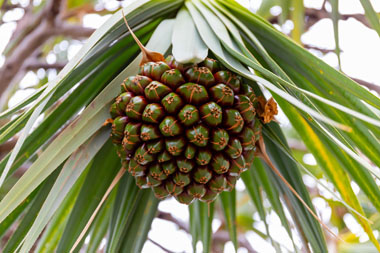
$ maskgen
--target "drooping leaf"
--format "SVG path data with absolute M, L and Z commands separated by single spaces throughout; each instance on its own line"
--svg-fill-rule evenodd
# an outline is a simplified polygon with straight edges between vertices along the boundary
M 0 223 L 0 239 L 12 225 L 20 216 L 24 211 L 28 209 L 28 208 L 31 204 L 39 191 L 41 190 L 41 186 L 40 186 L 34 190 L 15 210 L 7 216 L 7 218 Z
M 230 238 L 234 245 L 235 249 L 236 252 L 238 248 L 237 234 L 236 223 L 236 190 L 234 189 L 230 192 L 224 192 L 220 195 L 220 199 L 221 201 L 224 214 L 226 223 L 230 236 Z
M 96 252 L 101 244 L 102 241 L 105 237 L 109 226 L 109 222 L 112 214 L 112 210 L 111 206 L 114 202 L 115 201 L 116 191 L 113 191 L 110 195 L 106 202 L 105 202 L 95 220 L 92 228 L 90 232 L 90 240 L 87 247 L 86 252 Z
M 173 55 L 178 62 L 185 63 L 198 63 L 202 61 L 206 58 L 208 53 L 208 49 L 200 37 L 191 18 L 191 17 L 186 9 L 182 9 L 178 12 L 173 30 L 172 41 L 173 46 L 172 51 Z
M 135 184 L 135 179 L 126 173 L 121 180 L 117 192 L 116 198 L 114 204 L 113 202 L 112 214 L 109 228 L 110 232 L 108 236 L 107 243 L 107 251 L 112 252 L 119 251 L 122 244 L 125 233 L 127 233 L 128 227 L 131 222 L 136 209 L 140 202 L 142 195 L 138 188 Z
M 10 239 L 5 246 L 4 249 L 5 252 L 15 252 L 17 248 L 32 225 L 44 201 L 55 181 L 59 173 L 59 170 L 57 170 L 49 176 L 43 183 L 41 189 L 28 210 L 28 214 L 22 220 Z
M 93 158 L 98 152 L 108 138 L 109 131 L 103 130 L 98 133 L 69 158 L 64 165 L 56 181 L 43 204 L 32 226 L 25 237 L 25 241 L 22 249 L 25 251 L 29 251 L 50 219 L 55 213 L 75 184 L 79 180 Z
M 199 204 L 199 213 L 200 219 L 199 221 L 201 225 L 201 233 L 200 233 L 203 246 L 203 252 L 211 252 L 212 231 L 212 224 L 214 213 L 214 202 L 210 203 L 206 203 L 202 202 L 199 201 L 198 206 Z
M 379 117 L 368 108 L 368 104 L 380 109 L 378 98 L 296 45 L 273 28 L 267 21 L 241 8 L 235 1 L 225 0 L 186 1 L 187 9 L 179 10 L 183 4 L 178 0 L 147 1 L 136 1 L 128 7 L 127 19 L 142 41 L 148 40 L 157 24 L 163 19 L 177 17 L 175 21 L 163 21 L 151 39 L 150 48 L 165 53 L 172 43 L 180 46 L 179 52 L 187 59 L 200 59 L 206 56 L 208 47 L 226 66 L 250 80 L 255 80 L 271 91 L 279 104 L 320 164 L 324 172 L 339 191 L 345 204 L 352 209 L 372 241 L 376 244 L 371 228 L 357 198 L 353 193 L 350 183 L 351 178 L 357 183 L 376 208 L 379 209 L 379 190 L 370 172 L 379 177 L 373 165 L 358 154 L 364 154 L 373 164 L 380 166 L 379 154 L 380 146 L 376 137 L 379 133 Z M 69 68 L 54 81 L 43 87 L 42 91 L 28 98 L 19 105 L 0 116 L 9 116 L 28 104 L 27 110 L 1 129 L 0 140 L 4 141 L 10 138 L 26 125 L 20 142 L 13 153 L 0 162 L 0 172 L 9 175 L 38 150 L 42 151 L 27 175 L 21 178 L 0 204 L 0 220 L 9 225 L 27 206 L 22 203 L 24 199 L 28 200 L 45 179 L 67 160 L 84 143 L 98 130 L 105 131 L 102 124 L 107 117 L 109 104 L 118 91 L 120 82 L 127 76 L 137 72 L 138 59 L 133 60 L 138 52 L 117 13 L 86 46 Z M 104 207 L 96 218 L 90 233 L 90 246 L 88 252 L 94 251 L 108 228 L 109 251 L 140 252 L 157 209 L 158 202 L 150 191 L 138 191 L 132 180 L 127 180 L 127 174 L 115 193 L 115 202 L 112 198 L 104 205 L 112 205 L 112 211 L 106 212 Z M 292 221 L 286 221 L 281 200 L 286 204 L 305 247 L 311 246 L 315 252 L 325 252 L 325 242 L 319 226 L 286 186 L 269 168 L 256 159 L 257 170 L 247 172 L 242 175 L 248 191 L 258 209 L 261 218 L 266 219 L 260 192 L 262 187 L 273 208 L 279 215 L 284 227 Z M 42 252 L 53 252 L 60 242 L 60 249 L 68 250 L 83 225 L 75 212 L 83 211 L 88 220 L 89 211 L 79 209 L 75 194 L 70 197 L 71 205 L 66 200 L 56 202 L 55 212 L 48 216 L 49 223 L 38 248 Z M 300 169 L 296 160 L 292 158 L 282 134 L 277 125 L 268 125 L 264 133 L 272 158 L 283 174 L 311 207 L 311 203 L 300 176 Z M 190 207 L 190 227 L 194 249 L 199 238 L 203 243 L 205 252 L 210 251 L 213 207 L 209 210 L 206 204 L 197 202 Z M 226 193 L 223 204 L 231 237 L 235 239 L 233 199 Z M 91 157 L 80 167 L 84 170 L 79 178 L 72 176 L 63 192 L 82 186 L 81 177 L 87 176 L 85 168 Z M 44 120 L 36 129 L 29 133 L 32 123 L 45 111 Z M 47 111 L 62 97 L 64 102 L 52 111 Z M 48 221 L 38 224 L 41 228 L 32 234 L 38 236 Z M 300 11 L 298 7 L 297 27 L 301 27 Z M 187 38 L 193 38 L 192 43 L 185 44 Z M 193 29 L 183 31 L 182 25 Z M 79 197 L 83 200 L 84 194 L 82 189 Z M 88 207 L 93 208 L 93 203 L 86 202 Z M 35 240 L 26 243 L 31 247 Z M 84 186 L 92 189 L 87 181 Z M 345 132 L 340 129 L 351 130 L 353 132 Z M 191 30 L 191 36 L 179 36 L 186 35 Z M 59 241 L 63 238 L 67 245 Z M 96 165 L 90 163 L 89 169 Z M 41 213 L 47 213 L 42 207 Z M 67 230 L 75 231 L 72 235 Z
M 380 37 L 380 22 L 378 14 L 377 14 L 369 0 L 360 0 L 361 3 L 365 11 L 366 18 L 367 18 L 373 28 L 379 35 Z
M 87 175 L 88 171 L 89 170 L 85 170 L 67 194 L 65 198 L 58 208 L 55 213 L 38 242 L 37 249 L 36 247 L 36 252 L 43 253 L 48 253 L 54 251 L 58 245 L 59 241 L 62 236 L 63 232 L 75 203 L 75 201 L 80 191 L 82 185 Z
M 196 245 L 198 241 L 201 237 L 201 231 L 200 216 L 200 212 L 199 201 L 196 201 L 191 204 L 190 204 L 188 209 L 189 211 L 189 231 L 192 237 L 192 244 L 193 252 L 195 253 L 196 251 Z
M 154 195 L 152 191 L 149 189 L 147 190 L 143 190 L 142 197 L 136 210 L 134 214 L 132 219 L 133 221 L 128 228 L 126 233 L 121 241 L 122 243 L 120 250 L 120 252 L 141 252 L 143 246 L 146 240 L 152 221 L 156 214 L 159 201 Z
M 69 252 L 74 243 L 86 224 L 94 210 L 115 176 L 121 165 L 118 157 L 110 140 L 102 148 L 97 155 L 96 155 L 87 175 L 72 211 L 57 249 L 60 252 Z

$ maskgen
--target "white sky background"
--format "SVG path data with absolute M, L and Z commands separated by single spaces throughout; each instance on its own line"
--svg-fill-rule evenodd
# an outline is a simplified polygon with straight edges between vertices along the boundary
M 376 32 L 370 29 L 353 19 L 339 22 L 339 36 L 340 40 L 342 69 L 347 75 L 380 85 L 380 73 L 379 69 L 380 53 L 380 39 Z M 149 237 L 174 252 L 192 252 L 190 236 L 179 230 L 172 223 L 156 219 L 153 222 Z M 331 19 L 323 19 L 302 36 L 303 43 L 333 50 L 335 46 Z M 9 12 L 2 18 L 9 23 L 6 23 L 0 26 L 0 66 L 4 63 L 4 58 L 1 54 L 16 26 L 15 22 L 8 21 L 18 20 L 23 14 L 21 10 Z M 286 232 L 281 226 L 278 216 L 271 212 L 268 216 L 268 224 L 270 224 L 270 232 L 274 239 L 280 241 L 286 249 L 293 251 L 293 246 Z M 186 206 L 179 204 L 173 199 L 160 202 L 159 209 L 171 213 L 177 218 L 187 222 L 189 215 Z M 50 79 L 55 77 L 56 72 L 39 70 L 36 74 L 29 72 L 21 81 L 20 86 L 24 88 L 34 85 L 38 82 L 38 77 L 42 77 L 47 74 Z M 359 0 L 345 0 L 340 2 L 339 10 L 341 14 L 364 13 Z M 267 253 L 275 252 L 271 245 L 252 232 L 246 235 L 256 250 Z M 332 213 L 323 199 L 317 197 L 313 202 L 323 220 L 327 223 Z M 97 13 L 84 16 L 83 22 L 86 27 L 98 28 L 109 16 L 100 17 Z M 361 236 L 361 242 L 368 239 L 351 215 L 343 218 L 351 231 Z M 69 59 L 81 48 L 81 43 L 68 44 L 66 40 L 57 47 L 62 50 L 68 50 Z M 338 64 L 337 57 L 333 52 L 323 55 L 319 52 L 313 50 L 312 52 L 332 66 L 337 68 Z M 9 106 L 13 105 L 29 94 L 32 90 L 26 89 L 17 92 L 15 96 L 10 100 Z M 261 0 L 237 0 L 254 11 L 259 7 Z M 153 252 L 158 253 L 163 251 L 149 241 L 144 246 L 143 252 L 148 253 Z M 323 0 L 304 0 L 306 7 L 320 8 Z M 109 9 L 118 8 L 118 3 L 114 1 L 103 1 L 105 6 Z M 263 224 L 256 215 L 253 216 L 256 221 L 254 226 L 264 232 Z M 292 22 L 287 22 L 282 28 L 286 33 L 292 29 Z M 371 0 L 375 10 L 380 11 L 380 0 Z M 47 63 L 54 63 L 56 59 L 54 52 L 47 57 Z M 232 244 L 228 243 L 224 252 L 234 252 Z M 237 186 L 237 190 L 244 190 L 244 185 L 240 182 Z M 310 155 L 304 159 L 311 163 L 315 162 Z M 213 224 L 214 231 L 219 227 L 220 221 Z M 312 180 L 306 178 L 304 183 L 315 184 Z M 201 245 L 197 245 L 197 252 L 203 251 Z M 238 249 L 240 253 L 246 252 L 244 249 Z M 274 12 L 279 12 L 275 7 Z M 296 244 L 301 243 L 296 240 Z M 11 2 L 19 2 L 15 0 Z

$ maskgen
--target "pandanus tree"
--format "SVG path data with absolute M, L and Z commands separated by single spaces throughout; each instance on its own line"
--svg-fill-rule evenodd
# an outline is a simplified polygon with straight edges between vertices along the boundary
M 317 216 L 300 173 L 313 174 L 294 158 L 279 123 L 275 118 L 279 108 L 283 111 L 338 193 L 330 191 L 356 218 L 379 252 L 380 247 L 361 205 L 351 186 L 351 179 L 361 188 L 376 210 L 380 211 L 380 192 L 375 180 L 380 178 L 380 143 L 379 98 L 352 80 L 314 56 L 275 29 L 265 20 L 231 0 L 145 0 L 134 2 L 116 13 L 92 35 L 82 49 L 62 70 L 59 75 L 16 106 L 1 113 L 0 118 L 15 116 L 0 130 L 0 143 L 5 142 L 20 132 L 15 148 L 0 163 L 0 185 L 15 184 L 0 202 L 0 235 L 8 230 L 17 220 L 21 222 L 3 251 L 74 252 L 83 249 L 93 253 L 106 237 L 106 252 L 140 252 L 161 199 L 172 196 L 189 207 L 191 232 L 194 249 L 197 242 L 201 240 L 205 253 L 210 250 L 215 199 L 220 201 L 231 240 L 237 249 L 235 182 L 240 178 L 265 224 L 264 200 L 261 191 L 265 191 L 267 198 L 291 237 L 291 227 L 295 226 L 302 241 L 302 251 L 327 252 L 324 230 L 332 233 Z M 12 174 L 28 160 L 33 163 L 17 182 L 10 182 Z M 84 238 L 89 238 L 89 243 L 84 248 Z M 290 213 L 290 218 L 285 215 L 285 209 Z

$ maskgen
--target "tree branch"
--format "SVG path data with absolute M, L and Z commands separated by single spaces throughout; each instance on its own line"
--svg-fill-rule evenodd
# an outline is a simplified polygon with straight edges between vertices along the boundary
M 33 10 L 33 6 L 31 3 L 26 9 L 25 7 L 25 12 L 23 16 L 17 23 L 16 29 L 12 34 L 11 39 L 10 37 L 10 42 L 6 47 L 4 51 L 4 55 L 6 56 L 10 55 L 13 51 L 25 37 L 29 34 L 38 26 L 39 26 L 45 17 L 46 11 L 46 7 L 36 14 Z
M 176 253 L 164 247 L 150 238 L 148 238 L 148 242 L 149 241 L 158 247 L 162 250 L 168 253 Z
M 218 230 L 217 232 L 213 234 L 212 238 L 213 240 L 213 244 L 217 244 L 218 243 L 222 245 L 223 245 L 227 242 L 230 241 L 230 237 L 228 232 L 224 230 Z M 238 244 L 243 247 L 247 249 L 249 253 L 257 253 L 257 251 L 253 249 L 251 245 L 244 235 L 243 236 L 242 234 L 238 236 Z
M 40 69 L 40 68 L 45 69 L 52 69 L 61 70 L 67 64 L 65 63 L 57 63 L 49 64 L 45 62 L 37 61 L 39 60 L 35 59 L 32 61 L 28 61 L 28 62 L 24 67 L 26 71 L 32 70 L 33 71 Z
M 51 35 L 62 35 L 74 38 L 83 38 L 88 37 L 96 30 L 92 28 L 88 28 L 78 25 L 74 25 L 65 23 L 61 23 L 63 24 L 57 25 L 56 29 L 50 31 L 51 33 Z
M 179 229 L 184 230 L 184 231 L 189 233 L 189 229 L 187 225 L 187 224 L 179 220 L 174 217 L 169 213 L 160 211 L 157 216 L 157 218 L 165 220 L 170 221 L 177 225 Z
M 186 223 L 183 222 L 177 219 L 170 214 L 170 213 L 159 211 L 157 218 L 158 218 L 172 222 L 177 225 L 179 229 L 183 230 L 188 233 L 189 233 L 189 229 Z M 213 234 L 212 237 L 213 243 L 218 243 L 223 245 L 227 242 L 231 240 L 230 239 L 228 232 L 223 230 L 219 230 Z M 247 249 L 249 253 L 254 253 L 256 252 L 252 247 L 244 235 L 239 235 L 238 237 L 238 241 L 239 245 Z
M 41 13 L 43 13 L 36 18 L 39 21 L 39 16 L 44 19 L 40 22 L 37 22 L 37 26 L 24 38 L 20 41 L 18 45 L 10 56 L 6 58 L 3 66 L 0 70 L 0 95 L 7 89 L 13 78 L 19 71 L 23 64 L 23 60 L 27 59 L 41 44 L 48 39 L 49 35 L 46 31 L 51 30 L 54 26 L 54 18 L 58 11 L 62 0 L 50 0 L 46 5 L 44 9 Z
M 312 26 L 320 20 L 326 18 L 331 18 L 330 13 L 324 8 L 320 9 L 310 8 L 305 8 L 305 31 L 306 31 Z M 360 22 L 364 25 L 370 28 L 372 28 L 371 27 L 368 21 L 365 16 L 366 15 L 360 14 L 340 14 L 340 20 L 348 20 L 349 18 L 353 18 Z M 271 18 L 270 17 L 269 22 L 274 23 L 278 23 L 279 21 L 279 16 L 275 16 Z
M 1 6 L 1 10 L 3 11 L 7 11 L 12 10 L 16 8 L 18 8 L 25 9 L 19 4 L 10 4 L 6 2 L 8 1 L 4 1 L 3 5 Z
M 49 35 L 45 32 L 51 28 L 51 24 L 44 22 L 39 26 L 22 41 L 14 51 L 11 56 L 8 57 L 5 62 L 3 67 L 0 70 L 0 81 L 1 79 L 0 88 L 0 94 L 2 94 L 7 88 L 23 65 L 23 59 L 27 59 L 37 48 L 41 46 L 42 42 L 48 39 Z
M 13 139 L 4 143 L 0 145 L 0 159 L 6 154 L 10 152 L 13 148 L 17 141 L 17 138 L 13 138 Z
M 366 87 L 371 90 L 376 91 L 380 96 L 380 86 L 363 80 L 355 78 L 350 78 L 352 79 L 358 83 Z
M 323 54 L 326 54 L 331 52 L 335 52 L 335 50 L 333 49 L 328 49 L 322 48 L 315 46 L 307 44 L 304 44 L 303 47 L 307 49 L 311 49 L 319 51 Z
M 69 36 L 75 38 L 79 38 L 88 37 L 95 29 L 87 28 L 81 26 L 68 24 L 64 23 L 60 18 L 60 13 L 62 2 L 62 0 L 50 0 L 40 14 L 35 18 L 34 22 L 29 21 L 28 16 L 25 17 L 24 21 L 28 21 L 33 24 L 30 26 L 26 26 L 21 34 L 17 37 L 17 41 L 11 47 L 12 54 L 7 57 L 2 68 L 0 70 L 0 93 L 3 97 L 7 92 L 5 92 L 12 82 L 17 74 L 22 68 L 25 60 L 29 58 L 32 54 L 52 36 L 60 35 Z M 0 103 L 0 107 L 2 107 L 2 103 Z

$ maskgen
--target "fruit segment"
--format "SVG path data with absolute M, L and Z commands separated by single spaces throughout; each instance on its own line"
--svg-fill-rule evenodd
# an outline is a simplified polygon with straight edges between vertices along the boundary
M 121 85 L 121 93 L 115 100 L 110 109 L 112 128 L 111 138 L 124 167 L 136 178 L 136 184 L 141 188 L 151 187 L 156 197 L 161 199 L 173 195 L 180 203 L 189 204 L 198 199 L 205 202 L 213 202 L 221 191 L 232 191 L 240 175 L 249 167 L 246 161 L 252 161 L 261 132 L 262 124 L 270 122 L 277 113 L 277 105 L 272 98 L 267 101 L 262 97 L 258 98 L 251 87 L 244 83 L 243 79 L 226 69 L 216 60 L 209 58 L 198 64 L 180 64 L 172 56 L 168 56 L 165 62 L 147 62 L 141 66 L 138 75 L 127 77 Z

